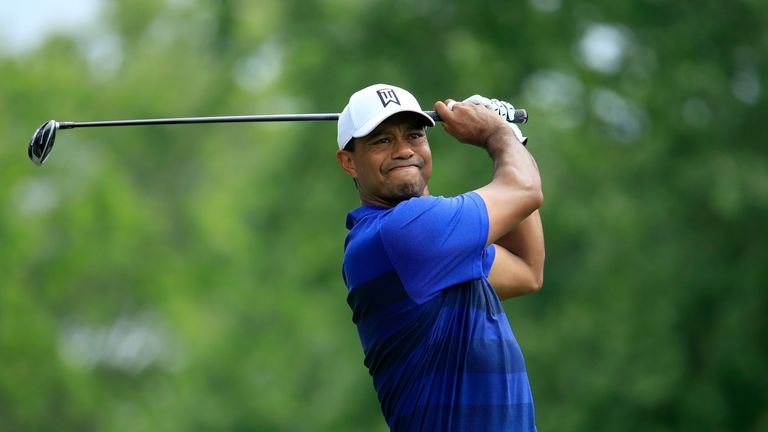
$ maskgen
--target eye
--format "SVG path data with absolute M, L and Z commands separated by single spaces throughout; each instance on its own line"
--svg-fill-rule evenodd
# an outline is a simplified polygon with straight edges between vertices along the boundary
M 408 139 L 411 140 L 416 140 L 422 138 L 424 135 L 423 131 L 419 130 L 418 131 L 414 131 L 409 133 L 408 135 Z
M 387 144 L 391 142 L 391 139 L 388 137 L 383 137 L 376 139 L 371 143 L 375 145 L 380 144 Z

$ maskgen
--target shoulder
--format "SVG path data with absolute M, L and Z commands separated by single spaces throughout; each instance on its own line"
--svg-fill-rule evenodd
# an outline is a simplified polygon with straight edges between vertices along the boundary
M 473 214 L 486 215 L 485 205 L 481 197 L 475 192 L 468 192 L 454 197 L 432 196 L 426 196 L 414 198 L 402 202 L 382 216 L 382 229 L 402 229 L 414 225 L 433 225 L 443 220 L 450 220 L 463 215 Z

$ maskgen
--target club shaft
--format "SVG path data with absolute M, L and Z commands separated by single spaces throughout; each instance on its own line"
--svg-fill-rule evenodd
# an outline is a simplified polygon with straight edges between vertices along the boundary
M 253 122 L 283 122 L 306 121 L 336 121 L 339 117 L 339 113 L 320 113 L 318 114 L 286 114 L 264 115 L 223 116 L 205 117 L 191 117 L 144 119 L 118 120 L 102 121 L 78 122 L 57 122 L 57 129 L 67 129 L 93 127 L 154 125 L 175 124 L 218 123 Z M 515 112 L 515 123 L 525 123 L 527 120 L 527 111 L 518 108 Z M 435 111 L 426 111 L 424 112 L 436 121 L 442 121 Z
M 58 122 L 58 129 L 67 129 L 91 127 L 122 126 L 158 125 L 171 124 L 221 123 L 250 122 L 281 122 L 304 121 L 319 121 L 338 120 L 339 114 L 333 113 L 322 113 L 320 114 L 288 114 L 266 115 L 225 116 L 205 117 L 160 118 L 152 119 L 141 119 L 121 120 L 78 122 Z

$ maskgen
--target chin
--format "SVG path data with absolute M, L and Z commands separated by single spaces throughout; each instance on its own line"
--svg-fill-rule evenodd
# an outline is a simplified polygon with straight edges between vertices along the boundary
M 399 203 L 407 200 L 411 198 L 423 196 L 425 185 L 418 183 L 406 183 L 404 184 L 398 185 L 391 195 L 386 199 L 392 203 Z

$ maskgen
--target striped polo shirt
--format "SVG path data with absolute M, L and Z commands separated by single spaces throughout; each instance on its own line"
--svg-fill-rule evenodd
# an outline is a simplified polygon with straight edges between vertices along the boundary
M 493 246 L 485 247 L 489 226 L 486 205 L 478 194 L 471 192 L 451 198 L 427 196 L 409 199 L 392 208 L 361 206 L 348 214 L 343 266 L 343 276 L 348 288 L 348 298 L 365 356 L 364 363 L 369 370 L 386 422 L 393 431 L 535 431 L 533 400 L 522 354 L 500 302 L 486 279 L 496 253 Z

